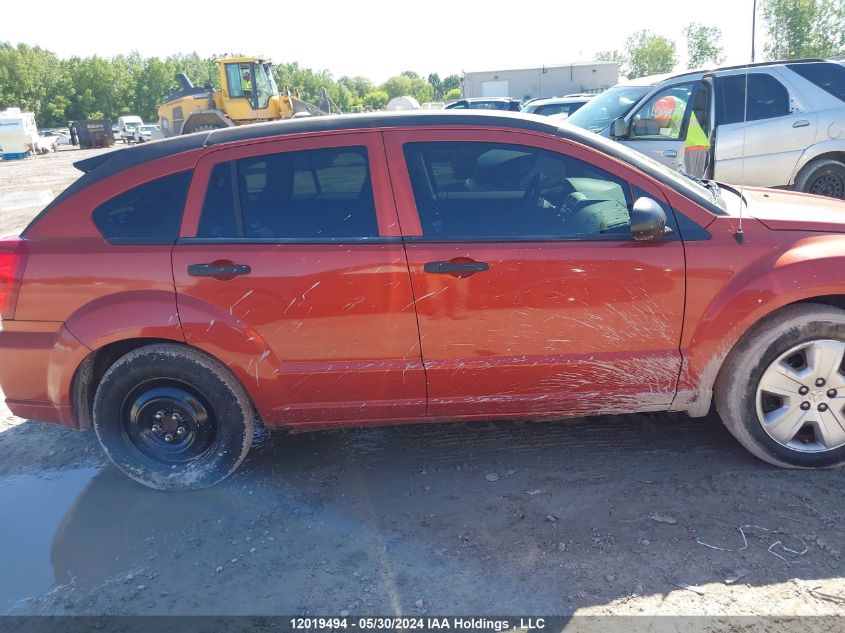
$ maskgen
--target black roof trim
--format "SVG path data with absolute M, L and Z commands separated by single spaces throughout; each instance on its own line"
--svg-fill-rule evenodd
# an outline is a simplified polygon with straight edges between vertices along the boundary
M 448 110 L 437 110 L 433 111 L 408 111 L 376 113 L 335 115 L 303 118 L 218 129 L 210 132 L 206 145 L 211 146 L 225 143 L 293 134 L 400 127 L 445 126 L 496 126 L 537 131 L 554 134 L 558 128 L 543 117 L 528 118 L 518 113 L 511 113 L 504 111 L 486 112 L 478 110 L 467 112 Z

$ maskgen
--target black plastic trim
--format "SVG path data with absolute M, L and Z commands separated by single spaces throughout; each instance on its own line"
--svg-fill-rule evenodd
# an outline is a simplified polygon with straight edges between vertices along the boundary
M 519 243 L 527 243 L 531 242 L 546 243 L 575 242 L 596 242 L 645 243 L 635 241 L 629 235 L 609 234 L 603 237 L 591 236 L 589 238 L 569 236 L 554 237 L 544 236 L 470 237 L 446 237 L 442 238 L 423 236 L 409 236 L 404 238 L 404 242 L 413 243 L 506 243 L 510 242 Z M 672 238 L 661 241 L 672 241 Z
M 254 238 L 250 237 L 240 238 L 181 238 L 176 241 L 177 244 L 299 244 L 380 244 L 401 243 L 403 238 L 396 236 L 379 236 L 375 237 L 351 238 L 346 237 L 332 238 Z

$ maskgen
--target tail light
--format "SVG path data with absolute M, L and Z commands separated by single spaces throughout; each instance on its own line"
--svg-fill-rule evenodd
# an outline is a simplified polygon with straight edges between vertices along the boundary
M 12 320 L 14 316 L 18 292 L 22 280 L 25 257 L 22 239 L 14 238 L 0 239 L 0 320 Z

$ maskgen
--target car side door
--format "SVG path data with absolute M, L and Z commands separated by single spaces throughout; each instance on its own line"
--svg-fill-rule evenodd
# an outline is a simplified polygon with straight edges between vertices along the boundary
M 651 197 L 662 206 L 671 225 L 675 222 L 659 187 L 639 173 L 595 151 L 548 135 L 492 129 L 415 130 L 385 132 L 388 158 L 413 287 L 428 387 L 429 416 L 625 412 L 668 408 L 674 395 L 681 361 L 679 345 L 684 304 L 684 254 L 677 232 L 653 242 L 637 242 L 631 236 L 629 211 L 635 197 Z
M 211 152 L 198 162 L 179 239 L 173 251 L 173 269 L 180 317 L 187 341 L 227 363 L 250 391 L 262 417 L 267 423 L 296 425 L 361 420 L 414 418 L 425 414 L 425 386 L 411 286 L 393 202 L 380 134 L 356 132 L 286 138 L 236 146 Z
M 684 171 L 685 141 L 691 110 L 688 106 L 699 82 L 689 81 L 665 87 L 656 92 L 631 114 L 627 120 L 628 130 L 624 139 L 618 139 L 631 148 L 677 171 Z
M 796 90 L 771 71 L 747 73 L 748 98 L 747 103 L 747 116 L 745 99 L 746 73 L 739 71 L 717 76 L 714 83 L 716 108 L 715 161 L 714 178 L 722 182 L 760 186 L 783 186 L 789 184 L 794 169 L 802 153 L 815 142 L 817 122 L 816 114 L 810 110 Z

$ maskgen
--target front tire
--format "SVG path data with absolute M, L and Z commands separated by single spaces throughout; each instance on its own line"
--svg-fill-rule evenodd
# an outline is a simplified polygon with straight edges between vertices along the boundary
M 197 350 L 173 344 L 154 344 L 139 348 L 118 359 L 106 372 L 97 388 L 93 409 L 93 422 L 98 439 L 112 462 L 129 477 L 149 487 L 162 490 L 192 490 L 210 486 L 222 480 L 235 471 L 247 454 L 254 434 L 255 422 L 252 406 L 243 388 L 224 366 Z
M 810 303 L 788 306 L 758 324 L 729 355 L 719 374 L 715 388 L 716 407 L 725 425 L 741 444 L 760 459 L 781 467 L 833 467 L 845 463 L 845 311 L 831 306 Z

